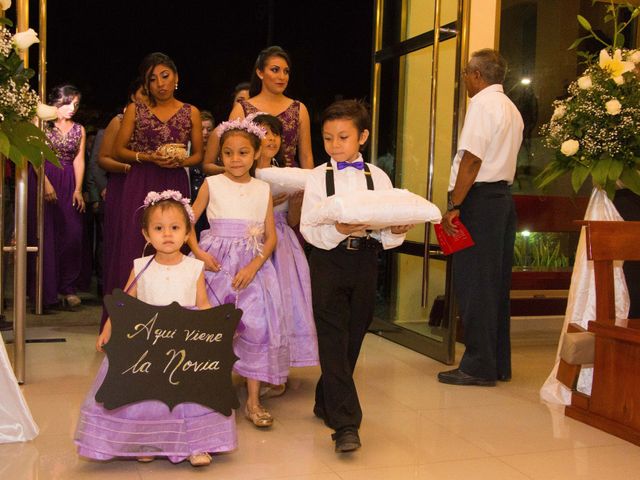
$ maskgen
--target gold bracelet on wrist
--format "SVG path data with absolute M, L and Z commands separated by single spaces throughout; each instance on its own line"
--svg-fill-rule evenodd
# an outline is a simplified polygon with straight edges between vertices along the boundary
M 142 161 L 140 159 L 140 152 L 136 152 L 135 157 L 135 161 L 138 163 L 142 163 Z
M 129 164 L 124 164 L 124 172 L 122 173 L 126 174 L 130 171 L 131 167 L 131 165 Z

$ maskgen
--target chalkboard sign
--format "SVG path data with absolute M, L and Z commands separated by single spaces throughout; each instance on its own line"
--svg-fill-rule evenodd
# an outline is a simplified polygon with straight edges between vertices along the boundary
M 104 381 L 95 396 L 96 401 L 103 403 L 106 409 L 113 409 L 128 404 L 145 400 L 160 400 L 172 409 L 175 405 L 186 402 L 199 403 L 228 417 L 239 404 L 231 379 L 232 366 L 237 359 L 232 348 L 233 335 L 243 313 L 232 304 L 225 304 L 208 310 L 189 310 L 174 302 L 167 306 L 155 306 L 147 304 L 117 289 L 111 295 L 107 295 L 104 300 L 111 318 L 112 332 L 110 341 L 103 347 L 108 357 L 109 368 Z

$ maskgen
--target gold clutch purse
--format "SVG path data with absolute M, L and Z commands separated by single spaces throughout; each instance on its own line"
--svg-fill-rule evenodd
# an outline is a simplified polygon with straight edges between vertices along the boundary
M 183 159 L 187 158 L 188 154 L 187 153 L 186 147 L 184 144 L 176 143 L 170 143 L 159 146 L 157 150 L 157 153 L 163 156 L 172 158 Z

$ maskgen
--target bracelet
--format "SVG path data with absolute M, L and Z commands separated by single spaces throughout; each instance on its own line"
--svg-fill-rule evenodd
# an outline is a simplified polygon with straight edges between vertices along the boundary
M 140 159 L 140 152 L 136 152 L 135 157 L 135 161 L 139 163 L 143 163 L 142 162 Z
M 126 174 L 130 171 L 131 167 L 131 165 L 129 164 L 123 164 L 124 166 L 124 172 L 122 173 Z

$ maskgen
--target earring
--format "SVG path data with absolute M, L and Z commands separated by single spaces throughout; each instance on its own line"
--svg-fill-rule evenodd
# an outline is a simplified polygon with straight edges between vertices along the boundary
M 178 84 L 176 81 L 175 90 L 178 90 Z

